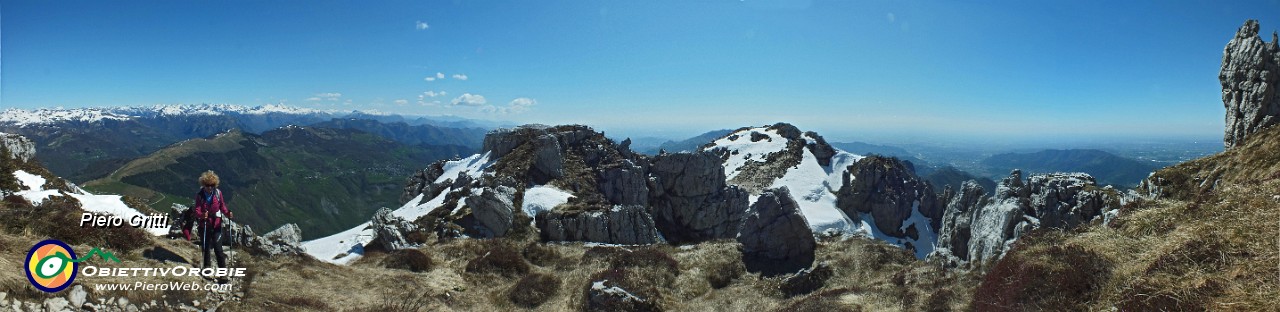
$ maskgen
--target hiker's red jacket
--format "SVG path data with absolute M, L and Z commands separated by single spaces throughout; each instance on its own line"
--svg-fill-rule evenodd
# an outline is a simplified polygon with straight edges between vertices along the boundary
M 230 215 L 220 190 L 215 189 L 214 194 L 210 196 L 211 200 L 207 201 L 205 199 L 206 195 L 202 189 L 196 196 L 195 203 L 195 216 L 200 224 L 205 224 L 214 228 L 220 228 L 222 219 Z M 219 212 L 222 217 L 217 217 Z

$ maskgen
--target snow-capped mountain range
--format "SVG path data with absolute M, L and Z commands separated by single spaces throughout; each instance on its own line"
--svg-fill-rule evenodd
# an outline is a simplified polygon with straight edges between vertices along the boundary
M 128 120 L 140 118 L 151 118 L 165 116 L 184 116 L 251 115 L 285 114 L 290 115 L 313 115 L 339 117 L 354 114 L 360 114 L 376 116 L 388 116 L 389 114 L 376 111 L 354 111 L 322 110 L 273 104 L 252 107 L 228 104 L 194 104 L 192 105 L 170 105 L 74 108 L 44 108 L 29 110 L 11 108 L 0 112 L 0 124 L 16 126 L 50 125 L 67 122 L 80 122 L 89 123 L 107 120 Z

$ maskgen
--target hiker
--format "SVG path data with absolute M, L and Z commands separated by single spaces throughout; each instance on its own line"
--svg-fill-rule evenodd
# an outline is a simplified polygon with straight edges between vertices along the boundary
M 221 240 L 222 228 L 222 218 L 232 218 L 232 214 L 227 208 L 221 192 L 218 188 L 220 178 L 210 169 L 203 173 L 199 179 L 201 189 L 196 196 L 195 205 L 192 209 L 200 225 L 201 245 L 203 260 L 201 264 L 202 269 L 209 267 L 211 248 L 216 254 L 218 268 L 226 268 L 226 256 L 222 248 Z

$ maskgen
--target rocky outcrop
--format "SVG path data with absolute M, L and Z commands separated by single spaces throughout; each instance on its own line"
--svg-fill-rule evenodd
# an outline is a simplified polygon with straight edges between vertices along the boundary
M 535 223 L 541 234 L 541 238 L 545 241 L 575 241 L 608 243 L 632 245 L 645 244 L 652 244 L 657 242 L 657 234 L 653 219 L 644 206 L 615 206 L 609 209 L 601 211 L 553 211 L 539 214 L 535 218 Z
M 296 224 L 290 223 L 282 226 L 262 236 L 257 247 L 263 253 L 270 256 L 285 254 L 300 254 L 305 251 L 301 246 L 301 230 Z
M 1238 144 L 1243 143 L 1248 136 L 1257 132 L 1261 129 L 1280 122 L 1280 100 L 1277 96 L 1276 86 L 1280 81 L 1280 48 L 1277 44 L 1277 35 L 1273 31 L 1271 43 L 1264 42 L 1258 35 L 1260 27 L 1256 20 L 1248 20 L 1228 43 L 1224 49 L 1219 78 L 1222 88 L 1223 105 L 1226 109 L 1226 126 L 1224 138 L 1224 146 L 1229 149 Z
M 506 155 L 523 142 L 519 137 L 517 129 L 505 128 L 500 128 L 489 132 L 485 137 L 482 144 L 482 152 L 489 152 L 489 159 L 497 159 Z M 545 128 L 545 126 L 533 126 L 526 128 L 533 129 Z
M 864 158 L 849 166 L 843 177 L 843 184 L 837 192 L 837 207 L 853 219 L 861 213 L 870 213 L 880 231 L 891 236 L 902 237 L 906 234 L 902 228 L 903 222 L 910 217 L 914 208 L 918 208 L 923 216 L 936 220 L 940 219 L 942 210 L 932 186 L 918 177 L 909 165 L 895 158 L 877 156 L 873 155 Z
M 781 136 L 789 140 L 797 140 L 801 139 L 802 132 L 796 127 L 788 123 L 780 122 L 769 127 L 770 130 L 774 130 Z
M 1118 200 L 1118 192 L 1106 192 L 1098 188 L 1096 181 L 1092 176 L 1082 173 L 1056 173 L 1051 174 L 1036 175 L 1029 178 L 1026 191 L 1031 211 L 1029 215 L 1037 219 L 1040 227 L 1072 228 L 1089 221 L 1098 216 L 1112 203 Z
M 1119 208 L 1120 194 L 1111 188 L 1098 188 L 1094 179 L 1086 173 L 1059 173 L 1034 175 L 1024 181 L 1020 170 L 1015 170 L 999 183 L 993 197 L 984 196 L 984 190 L 973 181 L 966 182 L 958 193 L 948 196 L 947 203 L 935 251 L 930 257 L 950 266 L 972 263 L 979 265 L 1001 257 L 1017 239 L 1033 229 L 1043 227 L 1072 228 L 1091 221 L 1103 216 L 1105 212 Z
M 971 235 L 972 210 L 981 208 L 987 204 L 988 198 L 985 190 L 975 181 L 971 180 L 963 183 L 961 188 L 958 192 L 952 193 L 949 188 L 944 193 L 944 199 L 946 206 L 939 229 L 935 252 L 941 254 L 936 257 L 948 262 L 953 267 L 964 259 L 968 259 L 968 248 Z
M 736 186 L 727 185 L 724 170 L 719 157 L 712 153 L 704 152 L 665 154 L 654 157 L 650 170 L 652 178 L 650 203 L 652 204 L 655 224 L 669 242 L 676 243 L 697 242 L 714 239 L 734 237 L 737 233 L 748 206 L 748 195 L 746 191 Z
M 27 138 L 21 135 L 5 133 L 0 133 L 0 148 L 9 153 L 11 158 L 24 162 L 28 162 L 35 156 L 35 146 L 33 142 Z
M 232 220 L 224 220 L 226 227 L 224 239 L 233 246 L 242 246 L 251 253 L 262 256 L 297 255 L 306 252 L 301 246 L 301 229 L 295 224 L 286 224 L 262 236 L 257 236 L 250 226 L 236 223 Z
M 562 146 L 556 136 L 549 134 L 545 134 L 537 137 L 534 141 L 534 157 L 533 170 L 549 179 L 555 179 L 564 177 L 564 168 L 563 163 L 564 157 L 561 152 Z
M 466 206 L 470 208 L 472 213 L 481 229 L 477 229 L 483 235 L 487 237 L 496 237 L 505 235 L 513 226 L 515 208 L 513 202 L 515 189 L 507 186 L 498 186 L 496 187 L 487 187 L 475 195 L 470 196 L 465 199 Z
M 744 220 L 738 240 L 742 245 L 743 260 L 748 271 L 771 275 L 796 272 L 811 266 L 813 262 L 816 243 L 807 221 L 800 212 L 798 206 L 786 187 L 764 190 L 757 201 L 753 204 Z
M 824 138 L 815 132 L 809 131 L 804 134 L 811 139 L 805 146 L 815 157 L 821 166 L 830 166 L 832 157 L 837 153 L 831 145 L 826 142 Z
M 446 160 L 441 160 L 431 164 L 427 167 L 415 173 L 408 178 L 400 199 L 401 204 L 407 202 L 420 194 L 426 194 L 423 200 L 428 200 L 438 195 L 444 189 L 433 182 L 443 175 L 444 171 L 443 166 Z
M 391 251 L 412 248 L 412 243 L 406 238 L 407 234 L 417 229 L 416 225 L 409 221 L 393 215 L 392 210 L 384 207 L 380 209 L 376 212 L 371 220 L 371 225 L 376 236 L 373 239 L 370 244 L 379 246 L 385 250 Z
M 621 164 L 601 170 L 598 175 L 598 189 L 607 201 L 621 205 L 636 205 L 647 206 L 649 202 L 649 195 L 648 180 L 643 167 L 630 160 L 624 160 Z

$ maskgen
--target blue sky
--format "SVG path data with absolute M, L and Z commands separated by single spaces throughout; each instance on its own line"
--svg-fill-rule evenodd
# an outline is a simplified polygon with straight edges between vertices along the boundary
M 0 2 L 0 99 L 4 107 L 26 108 L 211 103 L 258 105 L 278 103 L 315 108 L 368 109 L 415 115 L 456 115 L 470 118 L 546 123 L 581 123 L 632 136 L 689 136 L 708 130 L 787 121 L 839 140 L 938 140 L 968 138 L 1039 140 L 1072 138 L 1135 137 L 1217 138 L 1222 134 L 1223 114 L 1217 77 L 1223 47 L 1246 18 L 1260 19 L 1265 34 L 1280 28 L 1277 2 L 1017 1 L 446 1 L 167 1 L 6 1 Z

